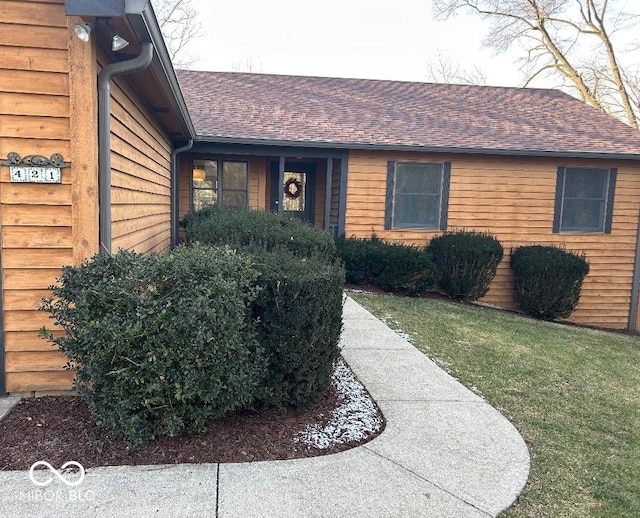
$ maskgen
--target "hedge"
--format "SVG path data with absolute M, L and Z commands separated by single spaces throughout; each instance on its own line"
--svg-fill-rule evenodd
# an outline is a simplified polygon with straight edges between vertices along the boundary
M 243 248 L 262 248 L 269 250 L 285 247 L 293 253 L 303 257 L 314 255 L 320 255 L 330 260 L 334 258 L 336 253 L 333 239 L 320 230 L 299 219 L 258 210 L 228 209 L 211 206 L 207 206 L 203 209 L 186 214 L 183 220 L 189 242 L 198 242 L 215 245 L 226 245 Z
M 213 244 L 224 244 L 238 248 L 253 258 L 253 265 L 259 274 L 256 284 L 259 294 L 251 306 L 258 341 L 266 356 L 267 368 L 257 400 L 259 404 L 285 407 L 306 407 L 319 399 L 329 386 L 334 362 L 339 355 L 338 345 L 342 320 L 342 291 L 345 280 L 344 268 L 336 256 L 336 248 L 333 239 L 321 231 L 299 220 L 261 211 L 223 209 L 216 207 L 207 207 L 184 217 L 187 235 L 191 241 Z
M 336 239 L 337 254 L 344 261 L 346 272 L 346 281 L 352 284 L 368 283 L 390 292 L 404 292 L 410 295 L 419 295 L 431 289 L 434 283 L 433 264 L 429 257 L 419 247 L 393 243 L 386 243 L 374 235 L 370 238 L 361 239 L 353 237 L 347 238 L 343 237 Z

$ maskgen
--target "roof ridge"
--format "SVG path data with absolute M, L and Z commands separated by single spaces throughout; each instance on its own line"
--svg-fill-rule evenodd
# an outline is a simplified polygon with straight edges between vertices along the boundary
M 302 142 L 331 145 L 366 145 L 371 148 L 408 147 L 432 150 L 500 150 L 522 154 L 523 150 L 567 156 L 597 155 L 640 159 L 640 132 L 560 90 L 486 86 L 369 79 L 188 70 L 177 72 L 198 135 L 204 139 L 251 140 L 275 143 Z
M 369 78 L 347 77 L 312 75 L 286 74 L 278 73 L 252 72 L 226 71 L 199 70 L 188 69 L 179 69 L 175 71 L 179 74 L 188 73 L 206 74 L 221 76 L 255 77 L 272 78 L 276 78 L 316 80 L 323 80 L 355 82 L 395 84 L 418 85 L 424 85 L 448 87 L 459 87 L 513 90 L 521 91 L 525 91 L 557 92 L 569 95 L 561 90 L 555 88 L 506 86 L 498 85 L 484 85 L 461 83 L 445 83 L 429 81 L 424 81 L 389 79 Z

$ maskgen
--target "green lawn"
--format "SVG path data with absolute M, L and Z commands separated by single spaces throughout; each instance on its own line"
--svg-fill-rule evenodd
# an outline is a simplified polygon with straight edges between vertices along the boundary
M 413 344 L 467 386 L 480 393 L 514 423 L 528 444 L 531 457 L 531 473 L 524 491 L 514 506 L 500 516 L 509 517 L 599 516 L 604 517 L 640 516 L 640 338 L 531 320 L 514 314 L 476 306 L 437 300 L 358 294 L 352 297 L 391 326 L 408 334 Z

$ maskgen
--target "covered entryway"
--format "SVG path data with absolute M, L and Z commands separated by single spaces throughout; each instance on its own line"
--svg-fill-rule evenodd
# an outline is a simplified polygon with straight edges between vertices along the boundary
M 189 151 L 180 155 L 180 183 L 179 209 L 180 219 L 190 210 L 199 209 L 208 204 L 266 210 L 299 218 L 333 235 L 344 234 L 345 221 L 348 152 L 343 150 L 283 147 L 262 145 L 222 144 L 198 142 Z
M 280 163 L 276 161 L 271 161 L 271 174 L 270 211 L 279 212 L 279 207 L 282 203 L 282 214 L 295 217 L 314 225 L 315 221 L 315 206 L 317 166 L 315 162 L 297 162 L 285 161 L 281 177 Z

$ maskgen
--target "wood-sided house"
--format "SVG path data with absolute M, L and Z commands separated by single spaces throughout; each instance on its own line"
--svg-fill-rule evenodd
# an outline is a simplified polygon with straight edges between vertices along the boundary
M 0 394 L 68 390 L 73 374 L 63 370 L 65 357 L 37 335 L 38 328 L 52 324 L 45 313 L 36 309 L 65 264 L 79 264 L 100 251 L 109 252 L 124 248 L 145 252 L 161 251 L 171 246 L 172 168 L 177 149 L 195 134 L 154 13 L 145 0 L 0 0 L 0 211 L 1 273 Z M 128 41 L 129 45 L 115 53 L 112 49 L 114 34 Z M 75 32 L 84 30 L 88 41 L 82 41 Z
M 213 203 L 293 214 L 335 235 L 370 237 L 373 233 L 386 240 L 423 245 L 440 232 L 461 228 L 492 231 L 507 250 L 523 244 L 557 244 L 586 253 L 591 266 L 578 308 L 570 320 L 589 325 L 636 330 L 638 325 L 640 178 L 640 132 L 558 91 L 365 80 L 188 71 L 174 72 L 152 9 L 146 0 L 0 0 L 0 219 L 1 289 L 0 392 L 23 393 L 68 390 L 71 380 L 62 355 L 36 335 L 39 328 L 50 321 L 37 307 L 64 265 L 77 264 L 96 253 L 124 248 L 143 252 L 162 251 L 180 242 L 179 219 L 189 210 Z M 508 253 L 484 301 L 507 308 L 514 307 Z M 15 176 L 48 158 L 60 166 L 60 182 Z M 131 43 L 121 51 L 111 50 L 115 33 Z M 87 43 L 78 38 L 79 24 L 91 30 Z
M 507 251 L 484 302 L 508 308 L 515 307 L 508 251 L 524 244 L 551 244 L 586 252 L 590 266 L 578 308 L 571 317 L 573 322 L 603 327 L 636 329 L 638 320 L 640 175 L 640 132 L 560 91 L 349 79 L 180 71 L 178 76 L 198 136 L 192 150 L 181 159 L 180 211 L 218 199 L 218 203 L 294 213 L 334 234 L 362 237 L 375 235 L 386 240 L 424 246 L 434 236 L 446 230 L 469 229 L 493 232 Z

